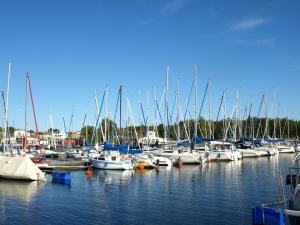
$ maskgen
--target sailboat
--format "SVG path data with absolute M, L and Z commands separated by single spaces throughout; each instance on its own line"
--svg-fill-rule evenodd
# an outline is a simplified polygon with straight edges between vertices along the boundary
M 165 103 L 164 122 L 164 135 L 165 145 L 157 150 L 151 152 L 154 156 L 161 157 L 165 157 L 171 159 L 175 163 L 180 161 L 184 164 L 201 164 L 207 162 L 207 157 L 205 153 L 192 150 L 191 146 L 177 146 L 177 144 L 172 145 L 168 138 L 168 132 L 170 119 L 169 115 L 168 100 L 168 91 L 169 71 L 170 69 L 168 65 L 166 75 L 166 79 L 164 99 Z M 177 90 L 176 98 L 177 106 L 178 115 L 180 112 L 178 98 L 178 88 Z M 195 74 L 195 78 L 193 81 L 193 87 L 197 80 L 197 70 Z M 196 110 L 196 103 L 197 89 L 195 95 L 195 110 Z M 177 114 L 177 126 L 179 125 L 179 118 Z M 197 120 L 196 115 L 197 117 L 196 111 L 195 112 L 195 121 Z M 197 123 L 195 123 L 195 130 L 197 130 Z M 178 131 L 177 137 L 180 136 Z M 177 140 L 178 144 L 181 141 Z M 188 101 L 189 104 L 190 97 Z M 188 144 L 190 145 L 190 140 Z M 188 104 L 187 107 L 188 109 Z M 185 116 L 184 119 L 185 121 Z
M 11 64 L 9 64 L 8 84 L 7 91 L 7 104 L 5 104 L 5 101 L 3 97 L 5 108 L 5 121 L 4 144 L 4 156 L 0 156 L 0 178 L 11 179 L 23 180 L 46 181 L 46 175 L 32 162 L 28 156 L 18 156 L 20 155 L 14 156 L 5 156 L 6 152 L 5 143 L 6 134 L 6 130 L 8 122 L 8 100 L 9 88 L 9 84 L 11 73 Z M 26 77 L 28 76 L 27 74 Z
M 104 150 L 100 155 L 99 157 L 91 158 L 89 160 L 90 164 L 95 168 L 99 169 L 116 170 L 130 170 L 134 168 L 133 163 L 131 159 L 127 156 L 125 155 L 121 155 L 119 151 L 117 150 Z
M 100 156 L 97 156 L 89 159 L 90 164 L 95 168 L 101 169 L 114 170 L 130 170 L 134 168 L 132 160 L 129 156 L 128 154 L 121 154 L 120 150 L 115 146 L 113 146 L 109 144 L 105 144 L 104 146 L 104 150 L 100 153 Z M 92 138 L 91 143 L 93 143 L 96 133 L 97 125 L 98 125 L 101 112 L 103 105 L 104 100 L 107 94 L 107 85 L 106 87 L 103 96 L 101 104 L 97 117 Z M 120 97 L 121 93 L 122 87 L 120 87 L 119 94 Z
M 42 181 L 46 181 L 47 179 L 45 173 L 42 172 L 32 161 L 28 156 L 18 156 L 12 157 L 6 156 L 8 157 L 1 157 L 0 160 L 0 178 L 10 179 L 23 180 Z

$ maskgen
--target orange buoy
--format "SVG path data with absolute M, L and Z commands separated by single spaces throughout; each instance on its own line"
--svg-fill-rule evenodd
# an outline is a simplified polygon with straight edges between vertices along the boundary
M 138 165 L 138 169 L 143 170 L 144 169 L 144 165 L 145 164 L 141 163 Z
M 88 167 L 88 170 L 85 172 L 86 176 L 93 176 L 93 172 L 91 167 Z

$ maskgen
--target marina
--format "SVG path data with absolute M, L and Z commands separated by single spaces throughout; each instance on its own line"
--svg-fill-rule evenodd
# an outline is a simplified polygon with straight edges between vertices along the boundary
M 124 1 L 116 0 L 62 1 L 10 0 L 0 2 L 0 85 L 0 225 L 156 225 L 300 225 L 300 94 L 299 90 L 300 76 L 300 29 L 300 0 L 209 1 L 185 0 L 142 0 Z
M 48 175 L 48 182 L 37 183 L 33 182 L 28 183 L 6 180 L 0 180 L 0 197 L 1 201 L 0 224 L 111 224 L 154 224 L 153 220 L 158 224 L 252 224 L 251 208 L 260 203 L 269 201 L 274 202 L 278 200 L 279 188 L 279 173 L 288 174 L 288 169 L 294 154 L 285 154 L 271 157 L 248 158 L 236 161 L 207 163 L 202 165 L 186 165 L 169 169 L 163 167 L 158 170 L 127 170 L 123 171 L 103 170 L 93 170 L 93 176 L 86 176 L 84 171 L 71 171 L 72 180 L 71 185 L 63 185 L 51 183 L 51 175 Z M 287 193 L 291 190 L 285 186 Z

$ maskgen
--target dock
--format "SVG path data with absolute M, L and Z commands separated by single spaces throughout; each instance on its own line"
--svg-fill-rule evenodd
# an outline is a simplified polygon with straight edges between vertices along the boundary
M 39 169 L 46 171 L 57 170 L 71 171 L 80 170 L 84 170 L 88 168 L 89 167 L 89 163 L 88 162 L 78 161 L 47 161 L 49 162 L 35 164 L 39 167 Z

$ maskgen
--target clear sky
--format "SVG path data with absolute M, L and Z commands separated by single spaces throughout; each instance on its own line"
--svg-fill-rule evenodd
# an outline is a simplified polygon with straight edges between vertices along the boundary
M 109 87 L 109 113 L 113 115 L 119 85 L 124 85 L 124 95 L 129 97 L 136 123 L 141 119 L 140 110 L 138 106 L 138 89 L 141 88 L 141 97 L 145 108 L 149 107 L 149 115 L 153 110 L 153 86 L 157 87 L 157 95 L 161 96 L 165 80 L 166 66 L 170 63 L 170 85 L 169 98 L 172 103 L 178 78 L 180 82 L 180 97 L 183 111 L 193 78 L 194 64 L 199 64 L 199 106 L 208 78 L 212 81 L 211 96 L 214 116 L 216 115 L 221 94 L 225 89 L 228 100 L 228 114 L 231 114 L 236 89 L 240 89 L 241 105 L 249 104 L 252 96 L 255 104 L 255 115 L 263 92 L 269 95 L 268 103 L 272 104 L 272 96 L 277 95 L 280 103 L 280 109 L 273 110 L 272 117 L 281 114 L 300 119 L 300 44 L 300 4 L 298 0 L 245 1 L 157 0 L 107 1 L 101 0 L 0 0 L 0 88 L 5 91 L 7 83 L 8 63 L 12 62 L 12 72 L 9 102 L 9 123 L 24 128 L 25 73 L 30 72 L 40 130 L 50 128 L 49 113 L 52 114 L 54 126 L 62 129 L 62 119 L 64 115 L 68 127 L 72 111 L 74 115 L 73 129 L 80 129 L 84 115 L 88 111 L 88 123 L 94 123 L 95 115 L 95 106 L 93 96 L 95 89 L 100 102 L 106 83 Z M 29 126 L 34 128 L 33 117 L 31 112 L 28 117 Z M 208 105 L 206 102 L 204 111 L 207 112 Z M 149 93 L 149 102 L 147 105 L 147 93 Z

